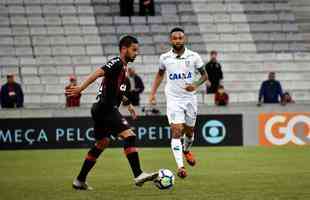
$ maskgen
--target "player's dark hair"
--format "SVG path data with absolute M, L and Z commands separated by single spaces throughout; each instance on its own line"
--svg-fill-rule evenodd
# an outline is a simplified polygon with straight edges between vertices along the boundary
M 127 36 L 122 37 L 120 41 L 119 42 L 119 49 L 120 51 L 122 47 L 127 47 L 127 48 L 131 46 L 132 43 L 137 44 L 139 43 L 137 39 L 134 37 L 129 35 L 125 35 Z
M 217 54 L 219 53 L 215 50 L 212 50 L 210 53 L 212 55 Z
M 179 27 L 177 27 L 173 28 L 170 32 L 170 37 L 172 33 L 176 32 L 180 32 L 185 33 L 184 29 L 183 29 Z

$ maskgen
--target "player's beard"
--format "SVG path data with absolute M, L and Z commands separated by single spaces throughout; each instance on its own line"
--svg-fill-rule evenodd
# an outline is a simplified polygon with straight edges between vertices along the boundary
M 172 47 L 174 50 L 174 51 L 178 52 L 182 50 L 183 48 L 184 50 L 184 44 L 179 44 L 181 45 L 172 45 Z
M 125 61 L 126 59 L 127 64 L 129 62 L 134 62 L 134 61 L 136 57 L 137 56 L 132 57 L 126 56 Z

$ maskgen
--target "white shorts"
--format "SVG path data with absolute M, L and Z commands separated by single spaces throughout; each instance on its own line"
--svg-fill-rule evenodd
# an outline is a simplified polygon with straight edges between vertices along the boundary
M 197 100 L 198 99 L 194 98 L 192 100 L 176 101 L 171 100 L 167 100 L 167 115 L 169 123 L 170 124 L 186 124 L 187 126 L 194 127 L 196 122 L 197 114 Z

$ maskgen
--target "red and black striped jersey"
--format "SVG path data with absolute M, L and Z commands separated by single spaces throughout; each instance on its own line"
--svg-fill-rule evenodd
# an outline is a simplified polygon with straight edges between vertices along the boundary
M 104 77 L 102 81 L 101 86 L 99 90 L 100 99 L 100 103 L 106 108 L 108 108 L 119 107 L 122 101 L 123 95 L 125 94 L 126 88 L 125 79 L 126 81 L 126 70 L 127 66 L 123 63 L 120 57 L 115 57 L 110 60 L 104 65 L 100 68 L 105 71 L 104 76 Z

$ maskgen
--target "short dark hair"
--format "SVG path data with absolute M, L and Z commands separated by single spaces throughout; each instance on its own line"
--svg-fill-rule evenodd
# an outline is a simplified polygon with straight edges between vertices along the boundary
M 170 32 L 170 35 L 175 32 L 180 32 L 185 33 L 184 29 L 183 29 L 179 27 L 177 27 L 173 28 Z
M 10 73 L 9 74 L 8 73 L 6 77 L 9 78 L 14 77 L 14 74 Z
M 219 53 L 215 50 L 212 50 L 210 53 L 212 55 L 217 54 Z
M 120 51 L 122 47 L 127 47 L 127 48 L 131 46 L 132 43 L 137 44 L 139 43 L 137 39 L 134 37 L 129 35 L 125 35 L 127 36 L 122 37 L 119 42 L 119 49 Z

